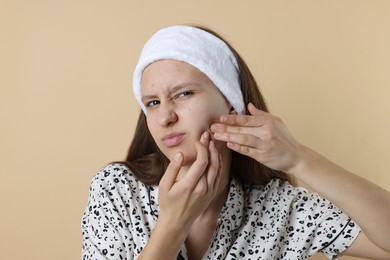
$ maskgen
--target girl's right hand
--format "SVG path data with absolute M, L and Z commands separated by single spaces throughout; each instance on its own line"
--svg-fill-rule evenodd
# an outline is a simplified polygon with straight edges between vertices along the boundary
M 161 221 L 167 225 L 173 225 L 181 232 L 188 232 L 192 224 L 195 220 L 209 205 L 215 196 L 219 183 L 222 164 L 220 156 L 213 141 L 210 141 L 210 133 L 206 131 L 202 135 L 199 141 L 195 143 L 197 154 L 196 160 L 190 167 L 180 180 L 177 180 L 178 173 L 180 172 L 183 162 L 183 154 L 178 152 L 168 166 L 166 171 L 159 184 L 159 206 L 160 210 L 159 217 L 159 222 Z

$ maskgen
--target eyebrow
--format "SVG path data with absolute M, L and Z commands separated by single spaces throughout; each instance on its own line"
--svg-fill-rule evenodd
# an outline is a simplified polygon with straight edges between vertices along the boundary
M 182 83 L 181 83 L 172 88 L 169 92 L 169 94 L 177 92 L 181 91 L 180 90 L 189 86 L 200 86 L 202 85 L 196 82 L 184 82 Z M 155 95 L 145 95 L 141 97 L 142 102 L 145 102 L 145 100 L 149 100 L 157 98 L 157 96 Z

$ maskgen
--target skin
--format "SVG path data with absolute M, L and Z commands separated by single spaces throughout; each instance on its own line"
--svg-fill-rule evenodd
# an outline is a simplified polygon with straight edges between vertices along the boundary
M 183 62 L 172 60 L 162 60 L 149 65 L 143 72 L 141 88 L 142 100 L 147 109 L 147 121 L 148 127 L 153 137 L 161 151 L 171 160 L 178 151 L 182 152 L 185 156 L 184 165 L 189 165 L 193 163 L 196 157 L 196 152 L 193 144 L 200 139 L 201 134 L 205 131 L 209 130 L 211 124 L 219 121 L 221 115 L 229 114 L 230 106 L 224 97 L 206 75 L 202 73 L 194 67 Z M 164 136 L 173 133 L 177 133 L 184 134 L 184 138 L 180 145 L 173 147 L 166 147 L 162 140 Z M 218 144 L 220 150 L 228 150 L 224 145 Z
M 220 116 L 230 113 L 231 107 L 224 97 L 210 80 L 196 68 L 185 63 L 173 60 L 161 60 L 150 65 L 143 71 L 141 93 L 143 102 L 147 109 L 147 121 L 148 127 L 159 148 L 171 161 L 159 185 L 159 204 L 160 210 L 158 222 L 148 243 L 138 259 L 176 259 L 181 246 L 185 241 L 188 252 L 192 259 L 200 259 L 207 249 L 215 229 L 217 219 L 227 196 L 229 177 L 229 167 L 221 167 L 225 165 L 230 165 L 231 157 L 231 150 L 222 142 L 211 140 L 210 125 L 219 121 Z M 179 132 L 181 140 L 177 145 L 167 146 L 163 137 Z
M 253 158 L 271 168 L 288 173 L 311 186 L 324 197 L 331 201 L 343 210 L 362 227 L 362 232 L 351 246 L 345 251 L 346 255 L 377 259 L 390 259 L 390 224 L 390 193 L 336 165 L 309 148 L 296 141 L 279 118 L 259 110 L 249 103 L 248 110 L 251 115 L 235 115 L 231 113 L 231 108 L 222 95 L 208 78 L 195 68 L 185 63 L 172 60 L 162 60 L 152 64 L 144 70 L 142 78 L 142 91 L 143 101 L 147 108 L 147 121 L 149 129 L 158 146 L 171 161 L 159 185 L 159 197 L 160 213 L 158 221 L 150 239 L 138 259 L 175 259 L 183 242 L 186 244 L 190 259 L 200 259 L 207 249 L 212 238 L 219 213 L 227 196 L 229 174 L 228 170 L 231 160 L 231 150 Z M 180 133 L 184 136 L 177 145 L 167 147 L 163 139 L 165 134 Z

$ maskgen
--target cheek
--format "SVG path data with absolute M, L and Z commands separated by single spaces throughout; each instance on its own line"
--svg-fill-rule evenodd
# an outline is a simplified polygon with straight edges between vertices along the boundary
M 156 140 L 157 128 L 153 122 L 151 119 L 150 121 L 147 117 L 147 121 L 146 119 L 148 129 L 154 140 Z
M 192 117 L 191 116 L 192 120 L 201 126 L 203 130 L 208 130 L 212 123 L 219 123 L 220 121 L 220 117 L 223 115 L 229 114 L 229 108 L 222 105 L 221 106 L 215 105 L 216 106 L 210 105 L 212 106 L 206 106 L 197 113 L 196 114 L 194 113 Z
M 217 118 L 218 122 L 219 121 L 220 116 L 224 115 L 229 114 L 230 110 L 230 105 L 229 103 L 223 96 L 219 95 L 215 96 L 214 94 L 214 98 L 210 99 L 209 98 L 208 105 L 209 103 L 208 110 L 209 108 L 209 113 L 212 114 L 213 118 Z
M 229 107 L 224 104 L 219 106 L 218 105 L 212 106 L 209 107 L 208 116 L 208 120 L 210 124 L 218 122 L 219 124 L 220 120 L 221 115 L 225 115 L 229 114 Z

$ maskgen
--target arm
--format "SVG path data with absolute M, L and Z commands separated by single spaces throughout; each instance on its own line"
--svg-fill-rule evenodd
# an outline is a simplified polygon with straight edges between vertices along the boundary
M 134 253 L 132 233 L 124 222 L 131 223 L 129 213 L 120 209 L 125 207 L 126 202 L 120 199 L 123 194 L 121 188 L 111 189 L 114 185 L 113 176 L 121 178 L 115 170 L 116 166 L 110 165 L 94 176 L 90 186 L 90 190 L 88 204 L 82 218 L 82 259 L 97 259 L 101 260 L 106 259 L 128 259 L 133 257 Z M 123 188 L 127 188 L 124 184 Z
M 177 176 L 182 167 L 183 159 L 183 154 L 178 153 L 169 165 L 159 185 L 159 203 L 160 211 L 158 220 L 155 228 L 147 244 L 138 259 L 176 259 L 181 247 L 185 240 L 194 221 L 207 207 L 215 196 L 220 179 L 219 177 L 222 165 L 220 161 L 218 152 L 213 142 L 209 140 L 209 133 L 202 135 L 200 142 L 196 143 L 197 157 L 195 161 L 181 179 L 177 181 Z
M 345 250 L 345 254 L 355 256 L 374 257 L 376 258 L 389 259 L 390 254 L 385 252 L 390 252 L 390 193 L 378 186 L 338 166 L 309 148 L 302 146 L 300 154 L 301 159 L 290 171 L 293 175 L 313 188 L 344 211 L 359 224 L 363 231 L 349 249 Z
M 390 193 L 374 184 L 349 172 L 333 163 L 312 150 L 297 142 L 290 134 L 280 119 L 257 109 L 250 103 L 248 109 L 252 116 L 229 115 L 221 117 L 221 124 L 215 124 L 211 128 L 217 140 L 225 141 L 230 149 L 253 158 L 259 162 L 273 169 L 289 173 L 312 187 L 344 211 L 361 226 L 363 234 L 359 235 L 355 243 L 359 246 L 353 246 L 345 253 L 367 257 L 361 248 L 368 248 L 371 256 L 385 259 L 390 257 L 390 201 Z

